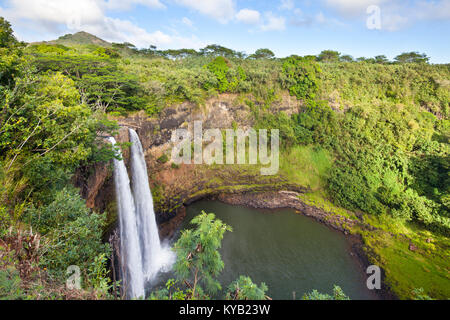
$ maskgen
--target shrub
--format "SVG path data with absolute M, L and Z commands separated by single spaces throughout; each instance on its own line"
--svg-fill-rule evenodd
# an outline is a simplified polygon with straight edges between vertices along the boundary
M 259 286 L 253 283 L 250 277 L 241 276 L 229 286 L 226 296 L 226 300 L 267 300 L 266 293 L 268 288 L 264 282 Z
M 338 286 L 335 286 L 333 290 L 333 294 L 332 295 L 319 293 L 317 290 L 314 290 L 310 293 L 304 295 L 302 299 L 303 300 L 349 300 L 351 299 L 347 296 L 346 296 L 342 289 Z
M 54 201 L 47 206 L 43 206 L 38 208 L 31 208 L 27 214 L 32 226 L 44 235 L 49 239 L 48 247 L 39 264 L 48 270 L 50 275 L 62 279 L 68 267 L 72 265 L 77 265 L 83 270 L 87 271 L 91 265 L 100 254 L 108 254 L 110 249 L 108 244 L 104 244 L 102 240 L 103 228 L 106 221 L 106 215 L 92 213 L 87 209 L 84 201 L 75 189 L 64 189 L 56 194 Z
M 169 156 L 168 158 L 167 154 L 163 154 L 162 156 L 157 159 L 157 160 L 159 163 L 164 164 L 168 162 L 169 160 Z
M 223 57 L 218 57 L 204 67 L 208 70 L 214 75 L 216 79 L 215 84 L 209 81 L 205 83 L 205 89 L 207 90 L 213 87 L 217 89 L 220 93 L 229 92 L 236 92 L 240 84 L 246 81 L 246 75 L 242 67 L 232 68 L 230 61 Z
M 179 169 L 180 167 L 178 164 L 174 163 L 172 163 L 171 166 L 172 169 Z
M 318 75 L 321 71 L 321 70 L 318 64 L 310 58 L 307 58 L 295 56 L 290 57 L 285 59 L 283 63 L 282 83 L 285 88 L 289 89 L 290 93 L 299 99 L 314 100 L 319 88 L 319 82 Z

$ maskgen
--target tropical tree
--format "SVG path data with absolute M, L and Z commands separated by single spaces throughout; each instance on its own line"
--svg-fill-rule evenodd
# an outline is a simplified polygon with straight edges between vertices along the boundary
M 15 79 L 20 74 L 21 66 L 25 61 L 22 50 L 23 44 L 16 39 L 11 28 L 11 24 L 2 17 L 0 17 L 0 99 L 4 98 L 4 86 L 10 86 L 14 85 Z
M 0 130 L 0 153 L 10 158 L 7 170 L 9 170 L 17 159 L 26 155 L 28 163 L 46 155 L 61 164 L 73 166 L 86 159 L 90 154 L 90 143 L 96 138 L 96 132 L 90 131 L 96 126 L 96 121 L 90 108 L 86 105 L 80 104 L 80 96 L 72 80 L 59 73 L 43 76 L 31 76 L 31 79 L 21 79 L 17 86 L 22 87 L 19 91 L 25 94 L 4 107 L 5 119 Z
M 354 58 L 350 55 L 344 55 L 340 56 L 339 60 L 343 62 L 353 62 L 354 60 Z
M 205 298 L 205 293 L 214 294 L 222 288 L 220 283 L 217 281 L 217 277 L 224 268 L 224 264 L 221 258 L 219 251 L 225 232 L 232 231 L 232 228 L 224 223 L 220 220 L 216 220 L 214 214 L 207 214 L 204 211 L 190 222 L 198 227 L 194 230 L 186 230 L 182 232 L 179 240 L 175 244 L 174 249 L 177 254 L 177 259 L 174 268 L 178 278 L 189 287 L 189 293 L 192 299 Z
M 171 50 L 160 51 L 159 54 L 164 57 L 171 59 L 183 59 L 185 58 L 198 56 L 199 54 L 196 50 L 192 49 L 177 49 L 179 50 L 169 49 Z
M 403 53 L 394 58 L 394 60 L 398 63 L 428 63 L 430 59 L 425 53 L 420 54 L 419 52 L 406 52 L 408 53 Z
M 375 56 L 375 63 L 384 64 L 390 63 L 389 62 L 388 58 L 384 55 L 377 55 L 379 56 Z
M 275 54 L 269 49 L 257 49 L 256 52 L 248 57 L 250 59 L 271 59 L 275 58 Z
M 339 62 L 339 58 L 341 54 L 339 52 L 331 50 L 323 50 L 318 56 L 318 61 L 327 63 L 338 62 Z
M 17 40 L 13 34 L 13 31 L 9 22 L 2 17 L 0 17 L 0 48 L 10 48 L 15 46 L 19 44 L 18 40 Z
M 200 54 L 206 56 L 218 57 L 221 56 L 229 58 L 244 58 L 245 56 L 244 52 L 239 52 L 229 48 L 215 44 L 211 44 L 213 45 L 209 45 L 202 49 L 200 49 Z
M 265 300 L 268 298 L 266 295 L 268 288 L 264 282 L 259 286 L 253 283 L 250 277 L 244 276 L 240 276 L 237 280 L 230 284 L 226 296 L 226 300 Z
M 351 299 L 347 296 L 346 296 L 342 289 L 338 286 L 334 286 L 333 293 L 332 295 L 320 293 L 316 290 L 314 290 L 310 293 L 304 295 L 302 299 L 303 300 L 349 300 Z

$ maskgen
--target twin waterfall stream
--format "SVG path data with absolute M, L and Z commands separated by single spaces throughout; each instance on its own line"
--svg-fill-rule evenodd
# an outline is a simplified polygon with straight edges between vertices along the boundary
M 161 244 L 153 206 L 153 200 L 149 184 L 144 152 L 139 138 L 135 130 L 129 129 L 131 148 L 131 184 L 125 164 L 123 160 L 114 160 L 114 175 L 120 230 L 120 244 L 123 286 L 129 299 L 145 297 L 145 284 L 155 279 L 159 271 L 170 268 L 175 258 L 174 253 L 168 248 L 164 248 Z M 116 146 L 116 140 L 112 137 L 108 140 Z

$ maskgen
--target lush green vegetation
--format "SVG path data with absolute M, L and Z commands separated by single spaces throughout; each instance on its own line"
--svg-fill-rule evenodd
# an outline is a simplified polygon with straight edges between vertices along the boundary
M 79 297 L 105 297 L 109 295 L 108 288 L 109 278 L 100 272 L 106 265 L 105 257 L 109 256 L 109 245 L 103 243 L 102 238 L 105 215 L 90 212 L 76 190 L 72 187 L 71 178 L 77 168 L 113 158 L 116 152 L 99 137 L 103 134 L 112 134 L 118 126 L 106 119 L 105 115 L 81 100 L 80 92 L 73 80 L 61 72 L 41 72 L 36 67 L 35 60 L 23 52 L 23 45 L 14 38 L 9 23 L 0 18 L 1 53 L 0 114 L 0 262 L 1 296 L 25 299 L 58 299 L 70 296 L 64 287 L 67 269 L 71 264 L 84 267 L 85 272 L 82 276 L 83 287 L 89 290 L 85 293 L 80 293 Z
M 71 180 L 77 169 L 114 158 L 116 153 L 102 138 L 116 132 L 117 124 L 109 119 L 143 109 L 150 117 L 158 117 L 166 107 L 185 101 L 201 106 L 210 98 L 224 93 L 236 95 L 250 107 L 256 128 L 280 129 L 282 142 L 281 175 L 294 183 L 311 188 L 311 194 L 305 195 L 305 201 L 353 217 L 345 209 L 362 214 L 365 221 L 381 230 L 378 234 L 356 229 L 375 253 L 377 261 L 384 267 L 393 290 L 402 298 L 413 298 L 412 288 L 423 288 L 423 295 L 448 298 L 448 258 L 450 223 L 449 137 L 450 65 L 430 65 L 426 55 L 415 52 L 400 54 L 392 63 L 383 56 L 356 59 L 328 49 L 317 56 L 276 59 L 270 49 L 261 49 L 249 56 L 218 45 L 210 45 L 198 51 L 185 49 L 161 51 L 154 47 L 140 50 L 129 44 L 109 44 L 86 34 L 76 37 L 66 36 L 55 42 L 26 45 L 15 40 L 8 22 L 0 18 L 0 279 L 7 297 L 62 298 L 68 293 L 54 288 L 63 285 L 64 273 L 69 265 L 76 264 L 90 270 L 83 275 L 83 289 L 108 298 L 107 288 L 111 285 L 104 270 L 111 249 L 101 241 L 106 213 L 94 213 L 85 208 L 84 201 L 73 188 Z M 164 298 L 202 298 L 221 290 L 214 277 L 223 268 L 220 257 L 207 257 L 216 262 L 211 265 L 191 264 L 185 259 L 177 262 L 179 281 L 187 281 L 194 287 L 186 289 L 169 282 Z M 256 286 L 245 276 L 229 286 L 229 298 L 262 297 L 267 289 L 264 285 Z M 274 112 L 273 105 L 288 93 L 301 101 L 302 109 L 292 115 Z M 178 244 L 179 255 L 188 257 L 203 230 L 186 232 Z M 214 226 L 216 232 L 207 246 L 218 247 L 226 227 L 219 223 Z M 399 234 L 405 235 L 420 248 L 418 253 L 408 252 L 408 245 L 398 239 Z M 432 275 L 428 277 L 421 270 L 425 264 Z M 408 273 L 417 275 L 414 281 L 403 275 Z M 165 164 L 169 158 L 163 156 L 157 160 Z M 200 228 L 210 225 L 199 220 Z M 323 297 L 314 292 L 309 297 Z M 395 234 L 387 239 L 386 233 Z
M 333 290 L 333 294 L 332 295 L 319 293 L 316 289 L 313 292 L 306 294 L 303 296 L 303 300 L 350 300 L 345 294 L 340 287 L 336 286 L 335 286 Z

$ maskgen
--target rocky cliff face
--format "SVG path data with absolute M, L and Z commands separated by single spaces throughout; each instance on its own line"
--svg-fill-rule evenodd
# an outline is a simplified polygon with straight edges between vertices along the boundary
M 89 168 L 80 168 L 75 176 L 74 181 L 75 186 L 79 188 L 82 196 L 86 201 L 87 208 L 93 209 L 98 212 L 108 212 L 108 229 L 112 229 L 117 221 L 117 214 L 115 194 L 115 189 L 113 177 L 113 168 L 112 163 L 99 163 L 94 166 Z M 129 133 L 127 128 L 123 127 L 119 131 L 118 135 L 115 139 L 119 142 L 129 142 Z M 122 152 L 124 160 L 127 166 L 129 165 L 130 156 L 129 149 L 124 149 Z
M 191 103 L 186 102 L 164 109 L 159 119 L 150 118 L 146 116 L 145 112 L 141 112 L 131 117 L 119 119 L 119 124 L 128 127 L 134 128 L 139 135 L 144 149 L 150 151 L 154 151 L 159 147 L 167 145 L 170 141 L 174 129 L 183 128 L 193 131 L 193 122 L 202 120 L 204 129 L 230 129 L 236 126 L 244 130 L 251 128 L 254 124 L 254 117 L 251 109 L 243 100 L 240 96 L 231 94 L 223 94 L 217 97 L 209 99 L 204 106 L 197 106 Z M 300 101 L 286 93 L 277 101 L 272 104 L 271 111 L 275 113 L 284 112 L 289 115 L 298 112 L 301 107 Z

